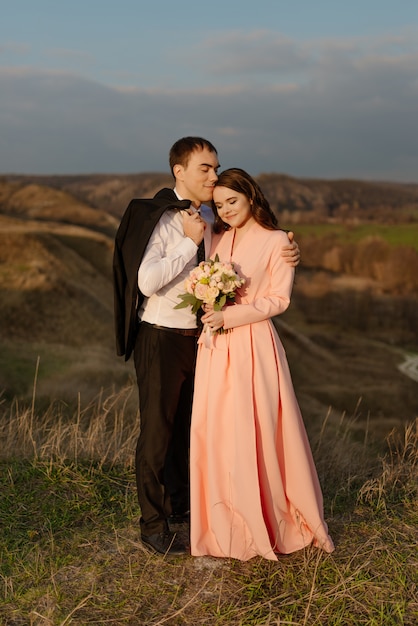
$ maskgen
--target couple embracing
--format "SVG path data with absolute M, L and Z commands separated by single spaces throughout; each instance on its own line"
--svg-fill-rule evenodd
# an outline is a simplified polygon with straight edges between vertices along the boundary
M 170 166 L 175 182 L 174 189 L 162 189 L 150 200 L 132 200 L 121 221 L 115 240 L 114 267 L 115 322 L 118 354 L 128 359 L 133 352 L 138 385 L 141 423 L 136 452 L 136 472 L 142 543 L 156 552 L 173 556 L 186 553 L 247 560 L 257 555 L 275 561 L 280 554 L 293 552 L 313 543 L 329 553 L 334 549 L 323 516 L 322 494 L 299 407 L 294 392 L 285 352 L 271 318 L 285 311 L 290 303 L 295 267 L 299 261 L 299 249 L 292 236 L 279 228 L 276 218 L 257 182 L 242 169 L 232 168 L 219 173 L 218 153 L 212 143 L 199 137 L 183 137 L 170 149 Z M 190 307 L 176 308 L 190 272 L 196 267 L 202 246 L 207 259 L 218 256 L 221 262 L 232 264 L 244 281 L 231 303 L 218 310 L 206 305 L 201 320 L 213 335 L 209 343 L 199 331 L 198 322 Z M 178 522 L 188 523 L 190 515 L 190 547 L 175 530 Z

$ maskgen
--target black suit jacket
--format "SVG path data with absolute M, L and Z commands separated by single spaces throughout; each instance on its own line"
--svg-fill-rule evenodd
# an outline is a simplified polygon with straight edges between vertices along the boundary
M 129 359 L 134 347 L 138 325 L 138 310 L 142 303 L 144 297 L 139 290 L 137 276 L 139 267 L 151 235 L 162 214 L 170 208 L 187 208 L 191 205 L 189 200 L 179 201 L 172 189 L 163 188 L 151 199 L 133 199 L 129 204 L 123 216 L 116 234 L 113 261 L 114 311 L 116 342 L 116 351 L 119 356 L 125 355 L 125 361 Z

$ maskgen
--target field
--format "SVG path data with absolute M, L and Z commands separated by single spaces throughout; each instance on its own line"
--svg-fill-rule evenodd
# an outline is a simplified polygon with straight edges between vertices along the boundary
M 132 461 L 138 424 L 126 410 L 133 389 L 128 388 L 118 394 L 100 398 L 88 407 L 80 407 L 70 419 L 62 416 L 57 406 L 44 413 L 37 412 L 36 399 L 26 408 L 16 405 L 0 414 L 2 457 L 0 468 L 0 514 L 2 519 L 0 621 L 6 626 L 36 626 L 101 624 L 220 626 L 315 625 L 340 626 L 414 625 L 418 616 L 417 559 L 417 426 L 412 423 L 390 435 L 379 451 L 369 443 L 367 431 L 361 441 L 354 441 L 351 418 L 342 416 L 336 428 L 325 415 L 319 433 L 310 437 L 324 492 L 326 517 L 337 548 L 331 556 L 311 547 L 291 555 L 280 557 L 276 564 L 259 558 L 244 563 L 228 559 L 180 557 L 170 559 L 148 553 L 140 543 Z
M 320 223 L 321 224 L 299 224 L 293 227 L 299 236 L 305 237 L 308 236 L 313 236 L 319 239 L 328 238 L 332 238 L 341 243 L 357 243 L 365 239 L 379 238 L 386 242 L 391 246 L 398 247 L 409 247 L 418 251 L 418 223 L 399 223 L 395 225 L 381 224 L 356 224 L 356 225 Z
M 418 621 L 417 538 L 417 381 L 401 371 L 402 362 L 418 358 L 418 227 L 416 217 L 418 189 L 414 186 L 299 180 L 269 174 L 262 179 L 286 228 L 293 228 L 302 251 L 290 309 L 274 321 L 284 344 L 324 492 L 326 517 L 337 548 L 331 556 L 310 548 L 272 563 L 257 558 L 249 562 L 187 557 L 168 559 L 149 554 L 140 543 L 133 466 L 134 451 L 139 428 L 138 402 L 132 362 L 115 357 L 111 271 L 114 232 L 129 197 L 148 196 L 171 178 L 148 174 L 135 176 L 0 178 L 0 625 L 9 626 L 104 625 L 269 626 L 286 624 L 296 626 L 411 626 Z

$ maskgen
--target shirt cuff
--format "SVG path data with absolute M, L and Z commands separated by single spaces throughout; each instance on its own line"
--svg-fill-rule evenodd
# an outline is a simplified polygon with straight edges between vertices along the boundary
M 177 248 L 177 250 L 184 259 L 187 259 L 187 262 L 191 261 L 193 257 L 197 255 L 198 245 L 189 237 L 185 236 Z

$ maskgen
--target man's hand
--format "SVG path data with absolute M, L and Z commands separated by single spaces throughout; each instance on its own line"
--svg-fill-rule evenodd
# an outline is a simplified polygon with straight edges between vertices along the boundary
M 206 223 L 200 216 L 198 212 L 194 212 L 190 211 L 182 211 L 184 236 L 191 238 L 198 246 L 200 244 L 204 236 L 204 232 L 206 227 Z
M 287 245 L 282 247 L 281 255 L 283 256 L 285 261 L 291 266 L 295 267 L 299 264 L 301 256 L 298 244 L 294 240 L 294 233 L 291 231 L 287 233 L 290 243 Z

